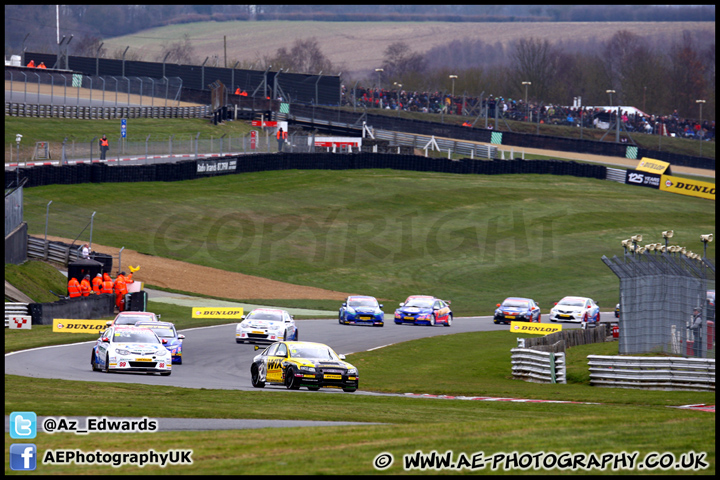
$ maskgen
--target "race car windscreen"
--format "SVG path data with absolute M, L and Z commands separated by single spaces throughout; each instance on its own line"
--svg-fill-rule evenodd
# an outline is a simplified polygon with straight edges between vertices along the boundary
M 136 329 L 138 330 L 126 331 L 115 331 L 112 341 L 115 343 L 146 343 L 155 344 L 160 343 L 159 339 L 151 330 Z
M 278 321 L 282 321 L 282 316 L 280 313 L 268 312 L 252 312 L 245 318 L 248 320 L 263 320 Z
M 323 360 L 328 360 L 339 361 L 340 359 L 335 355 L 333 351 L 326 347 L 318 346 L 303 346 L 299 347 L 292 347 L 290 350 L 290 356 L 296 358 L 309 358 Z
M 432 308 L 433 304 L 433 300 L 431 299 L 423 299 L 415 298 L 417 299 L 412 299 L 403 306 L 408 307 L 431 308 Z
M 114 325 L 135 325 L 136 322 L 149 320 L 148 317 L 144 316 L 122 315 L 117 318 Z
M 149 328 L 156 333 L 159 337 L 164 338 L 174 338 L 175 334 L 172 328 L 166 327 L 154 327 L 147 325 L 138 325 L 144 328 Z
M 512 300 L 506 300 L 502 305 L 504 307 L 528 308 L 528 302 L 526 301 Z
M 584 305 L 584 301 L 579 299 L 563 299 L 557 304 L 559 305 L 570 306 L 581 307 Z
M 377 301 L 370 299 L 353 299 L 349 301 L 348 306 L 353 307 L 377 307 L 378 305 Z

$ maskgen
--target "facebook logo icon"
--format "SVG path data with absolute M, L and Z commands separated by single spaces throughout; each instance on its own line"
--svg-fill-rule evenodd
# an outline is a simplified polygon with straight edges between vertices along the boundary
M 10 447 L 10 466 L 12 470 L 21 471 L 30 471 L 36 469 L 37 459 L 36 461 L 37 453 L 36 444 L 12 444 Z
M 34 412 L 12 412 L 9 419 L 10 421 L 10 437 L 16 439 L 32 439 L 36 437 L 37 416 Z

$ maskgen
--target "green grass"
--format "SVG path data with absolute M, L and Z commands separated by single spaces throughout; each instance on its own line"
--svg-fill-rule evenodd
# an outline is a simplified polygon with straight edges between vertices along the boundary
M 53 266 L 47 263 L 40 261 L 29 261 L 21 265 L 5 264 L 5 280 L 17 288 L 28 296 L 34 301 L 40 303 L 57 301 L 58 297 L 49 291 L 52 291 L 60 295 L 65 295 L 67 291 L 67 278 L 63 275 Z
M 39 435 L 35 442 L 40 450 L 75 447 L 87 452 L 99 449 L 106 452 L 181 449 L 193 449 L 193 467 L 144 468 L 122 467 L 119 473 L 220 473 L 265 474 L 299 473 L 373 474 L 372 459 L 381 452 L 391 452 L 396 460 L 389 473 L 402 473 L 402 455 L 420 450 L 424 452 L 454 450 L 455 454 L 485 452 L 486 457 L 496 452 L 617 452 L 672 452 L 677 456 L 688 451 L 707 452 L 711 468 L 702 473 L 715 473 L 715 422 L 713 414 L 666 407 L 692 403 L 714 403 L 714 393 L 643 391 L 591 387 L 582 383 L 563 385 L 540 385 L 510 379 L 509 357 L 516 335 L 504 331 L 450 335 L 407 342 L 371 352 L 350 355 L 348 359 L 360 368 L 362 390 L 506 397 L 587 402 L 600 404 L 555 404 L 365 396 L 353 394 L 328 395 L 309 393 L 294 394 L 290 402 L 285 392 L 262 390 L 246 392 L 36 379 L 5 375 L 5 412 L 30 411 L 50 416 L 89 415 L 207 418 L 338 420 L 380 423 L 384 425 L 207 432 L 179 432 L 76 436 L 67 434 Z M 38 473 L 86 473 L 111 470 L 107 467 L 74 466 L 39 466 Z M 585 352 L 568 356 L 568 362 L 586 364 L 586 352 L 606 352 L 610 344 L 584 345 Z M 294 469 L 293 459 L 306 458 L 299 471 Z M 321 454 L 307 456 L 308 442 Z M 10 438 L 6 433 L 6 457 Z
M 714 202 L 599 180 L 547 175 L 463 175 L 386 170 L 351 171 L 283 171 L 243 174 L 172 183 L 57 185 L 25 190 L 25 215 L 31 235 L 44 233 L 46 205 L 52 199 L 49 234 L 75 238 L 95 211 L 93 241 L 103 245 L 129 248 L 140 252 L 292 283 L 372 295 L 386 300 L 386 304 L 403 301 L 410 294 L 426 293 L 452 300 L 455 315 L 490 314 L 496 303 L 509 295 L 530 296 L 545 310 L 562 296 L 570 294 L 591 296 L 609 311 L 617 301 L 619 281 L 599 258 L 622 254 L 620 240 L 642 233 L 647 242 L 659 241 L 661 230 L 674 229 L 674 242 L 701 253 L 700 235 L 715 231 Z M 714 258 L 714 243 L 709 243 L 708 256 Z

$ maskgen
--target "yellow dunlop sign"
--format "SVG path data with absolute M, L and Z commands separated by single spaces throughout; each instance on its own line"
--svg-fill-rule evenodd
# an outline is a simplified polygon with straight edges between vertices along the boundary
M 62 333 L 82 333 L 101 334 L 107 327 L 107 320 L 68 319 L 57 319 L 53 319 L 53 332 Z
M 666 172 L 671 173 L 668 169 L 670 167 L 670 163 L 646 157 L 643 157 L 636 168 L 638 170 L 658 174 L 662 174 Z
M 548 324 L 521 322 L 511 321 L 510 331 L 514 333 L 524 333 L 531 334 L 546 335 L 558 332 L 562 330 L 562 325 L 558 324 Z
M 715 201 L 715 184 L 707 182 L 705 182 L 667 175 L 662 175 L 659 189 L 665 191 L 685 195 L 698 197 L 712 200 Z
M 243 308 L 224 308 L 192 307 L 192 318 L 225 318 L 240 319 L 243 315 Z

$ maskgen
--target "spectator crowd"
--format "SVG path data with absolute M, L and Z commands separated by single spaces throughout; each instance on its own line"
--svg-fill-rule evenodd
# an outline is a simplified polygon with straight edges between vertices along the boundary
M 496 114 L 500 118 L 549 124 L 608 129 L 614 125 L 618 107 L 574 107 L 536 104 L 517 99 L 489 96 L 483 98 L 464 96 L 453 96 L 448 93 L 407 91 L 403 89 L 390 89 L 357 87 L 354 91 L 342 85 L 341 90 L 342 106 L 352 106 L 361 107 L 438 114 L 466 115 L 471 117 L 484 116 L 494 120 Z M 621 124 L 625 131 L 714 141 L 715 121 L 704 120 L 700 123 L 695 119 L 681 118 L 676 110 L 670 115 L 649 115 L 635 109 L 625 110 L 620 106 Z

